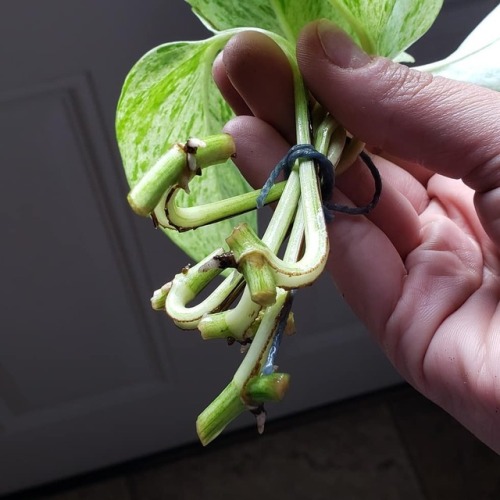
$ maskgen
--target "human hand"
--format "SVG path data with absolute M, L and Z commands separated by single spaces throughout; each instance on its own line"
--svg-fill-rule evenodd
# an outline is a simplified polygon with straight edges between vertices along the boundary
M 331 249 L 328 268 L 344 298 L 371 331 L 397 370 L 418 390 L 442 407 L 493 449 L 500 453 L 500 118 L 500 94 L 485 89 L 419 73 L 382 58 L 370 58 L 356 47 L 344 33 L 322 21 L 305 27 L 296 49 L 300 68 L 310 93 L 353 135 L 368 144 L 385 183 L 378 207 L 368 216 L 352 217 L 338 214 L 329 226 Z M 260 188 L 271 170 L 295 142 L 292 80 L 287 61 L 277 46 L 263 35 L 247 32 L 234 37 L 214 64 L 214 77 L 225 98 L 239 116 L 226 125 L 226 131 L 235 137 L 238 153 L 236 163 L 250 182 Z M 371 176 L 357 163 L 336 180 L 335 202 L 363 204 L 370 199 L 373 190 Z

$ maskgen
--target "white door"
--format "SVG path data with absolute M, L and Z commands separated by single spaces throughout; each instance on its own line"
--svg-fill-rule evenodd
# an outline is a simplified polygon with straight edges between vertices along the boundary
M 114 112 L 122 81 L 133 63 L 146 51 L 164 41 L 205 37 L 205 32 L 183 0 L 2 0 L 0 7 L 0 257 L 0 494 L 113 464 L 195 440 L 194 418 L 230 379 L 241 358 L 237 347 L 202 342 L 197 334 L 177 331 L 164 316 L 149 309 L 150 292 L 172 277 L 189 260 L 147 221 L 133 215 L 125 202 L 126 187 L 114 141 Z M 327 279 L 298 295 L 296 313 L 299 334 L 284 343 L 279 362 L 282 370 L 292 373 L 292 385 L 285 402 L 269 407 L 270 418 L 396 383 L 398 377 L 339 299 Z M 254 425 L 250 415 L 238 421 L 237 425 Z

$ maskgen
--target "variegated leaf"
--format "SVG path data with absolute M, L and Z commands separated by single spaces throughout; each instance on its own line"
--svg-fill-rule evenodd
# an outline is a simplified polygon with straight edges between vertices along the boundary
M 216 32 L 236 27 L 258 27 L 277 33 L 293 42 L 306 23 L 321 18 L 326 18 L 336 23 L 349 33 L 368 52 L 389 57 L 396 57 L 427 31 L 439 13 L 443 0 L 257 0 L 250 2 L 241 2 L 241 0 L 186 0 L 208 28 Z
M 442 6 L 443 0 L 330 0 L 331 4 L 342 10 L 346 9 L 351 16 L 350 21 L 354 26 L 358 25 L 357 31 L 363 31 L 369 40 L 371 52 L 378 55 L 394 58 L 421 37 L 430 27 L 436 18 Z
M 498 6 L 482 21 L 453 54 L 443 60 L 416 68 L 424 71 L 428 71 L 438 75 L 483 86 L 500 92 L 500 6 Z
M 215 56 L 227 40 L 227 36 L 220 35 L 201 42 L 181 42 L 165 44 L 154 49 L 141 58 L 130 72 L 123 87 L 117 111 L 116 128 L 118 142 L 127 178 L 131 188 L 141 177 L 172 144 L 185 141 L 190 137 L 203 137 L 220 131 L 224 124 L 231 116 L 231 111 L 220 95 L 211 77 L 211 67 Z M 180 203 L 191 206 L 221 199 L 248 191 L 248 185 L 236 168 L 229 163 L 204 169 L 202 176 L 194 178 L 189 185 L 191 193 L 180 196 Z M 228 236 L 236 223 L 245 221 L 256 227 L 255 215 L 247 214 L 232 220 L 223 221 L 213 225 L 182 233 L 165 229 L 166 234 L 192 258 L 199 260 L 224 243 L 224 237 Z

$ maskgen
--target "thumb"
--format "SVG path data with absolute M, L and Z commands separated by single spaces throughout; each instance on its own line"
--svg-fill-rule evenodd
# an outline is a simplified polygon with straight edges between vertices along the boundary
M 500 219 L 498 215 L 500 202 L 500 94 L 484 88 L 422 73 L 384 58 L 367 56 L 340 28 L 322 19 L 305 27 L 299 39 L 297 50 L 298 63 L 307 86 L 318 101 L 349 131 L 363 141 L 401 159 L 424 166 L 432 171 L 454 178 L 460 178 L 476 192 L 476 208 L 486 230 L 495 241 L 500 245 Z

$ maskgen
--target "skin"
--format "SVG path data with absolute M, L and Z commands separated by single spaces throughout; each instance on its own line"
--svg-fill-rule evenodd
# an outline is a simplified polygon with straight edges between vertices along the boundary
M 382 58 L 366 56 L 341 30 L 323 21 L 309 24 L 298 39 L 297 54 L 300 69 L 311 94 L 352 134 L 367 143 L 384 181 L 381 202 L 367 218 L 338 215 L 329 227 L 331 253 L 327 267 L 346 301 L 370 330 L 396 369 L 419 391 L 446 410 L 491 448 L 500 454 L 500 139 L 500 96 L 493 91 L 420 73 Z M 248 32 L 233 38 L 214 64 L 214 80 L 238 116 L 224 130 L 234 136 L 237 146 L 237 165 L 252 184 L 261 187 L 271 169 L 295 142 L 293 93 L 290 69 L 280 49 L 263 35 Z M 334 198 L 337 202 L 363 204 L 370 199 L 374 186 L 366 168 L 357 163 L 338 179 Z

